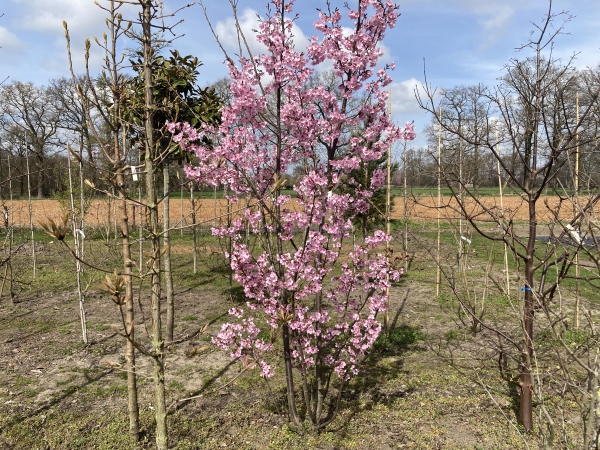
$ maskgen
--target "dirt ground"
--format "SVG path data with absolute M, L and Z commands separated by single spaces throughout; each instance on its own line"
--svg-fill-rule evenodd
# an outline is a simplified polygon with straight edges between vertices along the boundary
M 202 277 L 190 288 L 176 288 L 176 344 L 168 346 L 166 361 L 167 402 L 170 408 L 170 449 L 319 449 L 323 450 L 362 449 L 457 449 L 476 448 L 513 449 L 526 448 L 522 438 L 506 421 L 506 416 L 515 418 L 509 387 L 501 384 L 491 393 L 476 380 L 454 370 L 433 349 L 456 324 L 444 314 L 435 298 L 435 285 L 427 274 L 431 266 L 426 255 L 416 255 L 409 272 L 390 293 L 390 315 L 393 327 L 427 334 L 429 345 L 413 343 L 383 355 L 376 354 L 362 367 L 363 373 L 347 388 L 339 418 L 324 434 L 302 436 L 289 430 L 285 410 L 285 385 L 281 371 L 268 385 L 253 371 L 240 375 L 241 365 L 210 343 L 210 337 L 216 335 L 232 302 Z M 113 329 L 120 324 L 116 307 L 104 294 L 92 288 L 85 299 L 90 343 L 82 344 L 76 292 L 71 289 L 59 293 L 42 292 L 20 296 L 13 307 L 0 303 L 0 449 L 153 449 L 153 395 L 150 360 L 137 354 L 142 425 L 142 442 L 134 447 L 127 440 L 126 388 L 124 366 L 124 342 Z M 40 244 L 41 272 L 53 270 L 51 262 L 62 256 L 56 245 Z M 145 343 L 144 321 L 137 306 L 137 336 Z M 175 246 L 176 254 L 190 257 L 184 246 Z M 205 323 L 210 323 L 206 335 L 194 335 Z M 148 313 L 148 299 L 142 296 L 140 303 Z
M 503 196 L 502 202 L 499 197 L 481 197 L 478 204 L 472 200 L 466 201 L 466 209 L 470 216 L 477 217 L 478 220 L 490 220 L 494 217 L 504 216 L 508 220 L 523 221 L 528 219 L 527 207 L 521 196 Z M 436 220 L 439 209 L 441 220 L 458 220 L 460 213 L 455 200 L 449 197 L 443 197 L 440 202 L 441 207 L 437 209 L 438 201 L 436 197 L 413 197 L 407 199 L 407 216 L 411 221 L 422 222 Z M 196 223 L 201 226 L 212 226 L 226 220 L 228 212 L 226 199 L 196 199 Z M 105 227 L 116 228 L 115 217 L 117 213 L 117 206 L 114 201 L 94 200 L 89 204 L 85 218 L 87 226 L 99 228 Z M 572 217 L 573 207 L 567 202 L 561 203 L 558 197 L 541 197 L 538 206 L 538 221 L 543 222 L 551 221 L 555 211 L 561 219 Z M 61 203 L 55 200 L 33 200 L 32 205 L 32 214 L 34 226 L 39 227 L 39 222 L 49 218 L 59 220 L 62 215 Z M 170 222 L 174 228 L 189 226 L 192 222 L 192 207 L 189 199 L 173 199 L 171 203 Z M 9 212 L 9 221 L 16 226 L 24 227 L 29 225 L 29 216 L 28 201 L 5 202 Z M 392 217 L 392 219 L 404 219 L 404 202 L 402 198 L 396 197 Z M 135 227 L 141 219 L 139 209 L 132 203 L 129 208 L 129 223 Z M 242 201 L 236 205 L 230 205 L 230 210 L 233 215 L 239 214 L 246 204 Z M 297 204 L 292 200 L 289 207 L 298 208 Z M 598 205 L 595 212 L 600 214 L 600 205 Z M 490 213 L 483 213 L 484 206 Z

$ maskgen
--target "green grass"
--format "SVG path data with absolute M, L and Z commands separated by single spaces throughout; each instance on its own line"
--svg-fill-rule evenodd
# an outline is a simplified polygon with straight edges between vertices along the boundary
M 414 327 L 407 325 L 403 325 L 392 329 L 388 332 L 382 330 L 373 347 L 373 351 L 384 356 L 395 355 L 407 350 L 412 346 L 420 341 L 424 341 L 427 337 L 426 333 L 422 331 L 419 327 Z

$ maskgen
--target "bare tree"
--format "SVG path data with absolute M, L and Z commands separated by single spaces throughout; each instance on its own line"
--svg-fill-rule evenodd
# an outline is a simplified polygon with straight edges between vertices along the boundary
M 88 161 L 94 162 L 94 138 L 88 122 L 94 121 L 93 112 L 94 114 L 91 87 L 94 80 L 89 80 L 86 76 L 80 75 L 75 78 L 75 85 L 72 79 L 65 77 L 51 80 L 48 87 L 48 97 L 56 106 L 60 112 L 60 117 L 59 128 L 67 131 L 73 134 L 76 140 L 81 142 L 79 144 L 85 151 Z
M 139 435 L 139 414 L 135 357 L 136 341 L 135 341 L 133 293 L 133 273 L 134 263 L 132 259 L 130 234 L 128 220 L 128 197 L 125 179 L 125 164 L 124 151 L 120 134 L 124 131 L 121 116 L 121 100 L 123 93 L 125 78 L 121 73 L 123 59 L 117 49 L 117 43 L 130 25 L 123 20 L 119 10 L 123 6 L 120 2 L 110 1 L 109 8 L 97 5 L 108 13 L 107 26 L 109 31 L 102 44 L 96 40 L 105 52 L 104 60 L 107 85 L 113 100 L 112 111 L 106 111 L 102 95 L 97 91 L 89 70 L 83 79 L 76 77 L 71 67 L 73 89 L 81 99 L 79 104 L 83 106 L 82 117 L 89 118 L 92 106 L 99 112 L 101 122 L 96 126 L 88 119 L 87 124 L 97 141 L 101 143 L 101 148 L 107 160 L 113 164 L 107 180 L 117 188 L 119 195 L 119 219 L 122 248 L 123 270 L 122 278 L 118 278 L 115 270 L 114 287 L 116 291 L 113 297 L 123 318 L 123 334 L 127 341 L 126 353 L 127 369 L 128 403 L 130 426 L 130 434 L 137 442 Z M 84 94 L 84 89 L 77 80 L 85 83 L 90 89 L 91 97 L 89 104 Z M 71 61 L 70 40 L 66 22 L 64 24 L 67 43 L 67 49 Z M 103 139 L 103 132 L 98 126 L 102 126 L 109 130 L 109 140 Z M 86 68 L 90 47 L 90 41 L 86 39 Z
M 14 81 L 0 87 L 0 113 L 2 117 L 0 125 L 5 133 L 12 135 L 23 140 L 34 158 L 37 174 L 37 198 L 44 198 L 44 162 L 52 147 L 55 143 L 60 119 L 59 111 L 49 97 L 47 87 L 38 87 L 31 83 Z
M 553 14 L 550 0 L 548 13 L 523 49 L 532 51 L 533 56 L 525 59 L 513 59 L 506 67 L 507 74 L 499 86 L 482 96 L 489 105 L 485 121 L 480 122 L 483 128 L 479 133 L 468 133 L 461 122 L 444 120 L 434 102 L 434 90 L 425 85 L 426 99 L 419 98 L 421 106 L 431 113 L 448 135 L 477 148 L 500 163 L 504 175 L 520 195 L 528 214 L 528 222 L 525 232 L 521 232 L 514 226 L 513 213 L 485 206 L 471 190 L 466 189 L 466 180 L 454 177 L 446 180 L 458 204 L 458 211 L 481 236 L 492 241 L 504 242 L 510 250 L 516 263 L 519 282 L 524 298 L 517 331 L 502 329 L 481 319 L 468 303 L 463 301 L 458 291 L 453 289 L 467 312 L 483 327 L 496 333 L 499 338 L 517 351 L 520 361 L 515 377 L 520 391 L 519 420 L 527 432 L 533 431 L 533 399 L 538 400 L 541 410 L 545 409 L 544 398 L 536 382 L 536 357 L 534 339 L 535 311 L 539 308 L 551 308 L 561 282 L 568 276 L 576 255 L 582 248 L 581 244 L 571 247 L 563 245 L 547 245 L 543 251 L 538 251 L 536 243 L 540 232 L 539 213 L 548 209 L 553 215 L 546 232 L 550 242 L 560 243 L 572 236 L 571 230 L 580 228 L 585 214 L 591 211 L 600 198 L 596 193 L 588 197 L 572 220 L 564 222 L 561 209 L 568 203 L 561 200 L 557 207 L 543 204 L 542 196 L 567 165 L 576 151 L 576 140 L 581 126 L 597 103 L 598 91 L 591 93 L 589 105 L 577 120 L 572 113 L 568 99 L 576 80 L 569 61 L 563 65 L 552 57 L 552 42 L 571 18 L 567 13 Z M 516 164 L 511 164 L 499 155 L 498 144 L 514 149 Z M 498 115 L 502 133 L 498 143 L 494 137 L 490 115 Z M 487 227 L 491 220 L 501 232 L 500 236 L 490 232 Z M 563 190 L 560 199 L 574 201 L 574 197 Z M 550 278 L 548 272 L 550 268 L 556 269 L 557 275 Z M 553 28 L 556 19 L 564 19 L 563 23 Z M 468 201 L 476 205 L 476 211 L 466 205 Z

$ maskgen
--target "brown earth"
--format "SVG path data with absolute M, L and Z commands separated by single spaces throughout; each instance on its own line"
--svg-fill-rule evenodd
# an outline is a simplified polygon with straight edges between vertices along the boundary
M 469 215 L 481 220 L 492 220 L 503 215 L 507 219 L 518 221 L 528 221 L 527 205 L 520 196 L 506 196 L 502 199 L 491 197 L 481 197 L 478 201 L 470 200 L 466 201 L 466 209 Z M 227 202 L 223 199 L 196 199 L 196 221 L 198 225 L 212 226 L 224 221 L 228 215 Z M 114 201 L 94 200 L 89 204 L 85 218 L 86 226 L 97 228 L 110 226 L 116 228 L 115 217 L 118 208 Z M 407 199 L 407 215 L 410 220 L 420 222 L 429 221 L 438 217 L 437 197 L 413 197 Z M 560 201 L 558 196 L 541 197 L 538 203 L 537 219 L 541 222 L 550 222 L 556 212 L 562 220 L 573 216 L 571 203 Z M 33 200 L 32 205 L 33 225 L 39 229 L 39 223 L 49 218 L 60 220 L 63 208 L 58 200 Z M 192 211 L 191 202 L 187 199 L 182 200 L 176 199 L 171 201 L 171 210 L 170 214 L 171 226 L 176 228 L 189 226 L 192 222 Z M 9 220 L 16 226 L 24 227 L 29 225 L 29 215 L 28 202 L 23 200 L 13 202 L 5 201 L 9 214 Z M 440 204 L 440 216 L 442 220 L 458 220 L 460 213 L 456 200 L 450 197 L 442 197 Z M 396 198 L 392 215 L 393 219 L 404 219 L 404 202 L 402 198 Z M 130 224 L 135 227 L 141 219 L 139 209 L 131 202 L 128 213 Z M 230 206 L 231 214 L 236 215 L 245 208 L 245 202 Z M 297 203 L 291 201 L 292 208 L 298 208 Z M 600 212 L 600 205 L 594 212 Z
M 523 440 L 535 441 L 534 437 L 523 438 L 506 421 L 515 419 L 509 387 L 499 384 L 491 393 L 463 373 L 460 377 L 441 357 L 422 343 L 400 348 L 383 355 L 376 353 L 362 369 L 363 375 L 345 389 L 340 416 L 327 431 L 318 435 L 303 435 L 290 431 L 286 424 L 284 383 L 281 372 L 267 385 L 254 371 L 240 374 L 241 365 L 209 343 L 225 318 L 232 301 L 200 277 L 192 288 L 176 287 L 176 344 L 168 346 L 166 361 L 167 401 L 172 411 L 169 417 L 170 447 L 181 450 L 231 448 L 252 450 L 309 449 L 325 450 L 348 449 L 441 449 L 456 450 L 469 448 L 519 449 L 528 446 Z M 27 291 L 25 286 L 14 306 L 0 304 L 0 449 L 153 449 L 153 400 L 150 359 L 137 355 L 142 423 L 142 442 L 134 447 L 127 439 L 126 395 L 123 352 L 124 344 L 112 327 L 119 327 L 120 319 L 114 304 L 103 294 L 92 288 L 85 299 L 90 343 L 81 344 L 77 297 L 71 286 L 62 292 Z M 455 329 L 435 300 L 434 283 L 422 275 L 430 266 L 429 260 L 415 257 L 410 275 L 391 290 L 391 325 L 412 332 L 420 327 L 429 337 L 429 343 L 445 342 L 444 334 Z M 57 245 L 42 245 L 40 249 L 40 278 L 55 271 L 64 253 Z M 136 306 L 138 338 L 145 344 L 144 321 Z M 189 265 L 190 257 L 181 245 L 178 252 L 182 259 L 175 264 Z M 148 295 L 143 291 L 139 302 L 148 315 Z M 207 323 L 211 323 L 204 336 L 195 333 Z M 26 264 L 27 255 L 15 262 Z M 273 356 L 274 365 L 281 362 Z M 202 265 L 212 264 L 207 258 Z

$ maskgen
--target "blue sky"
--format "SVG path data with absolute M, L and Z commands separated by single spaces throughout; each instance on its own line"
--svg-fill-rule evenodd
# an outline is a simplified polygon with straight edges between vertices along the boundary
M 395 61 L 393 92 L 393 115 L 399 123 L 414 119 L 419 131 L 428 120 L 414 101 L 414 87 L 423 82 L 423 62 L 425 58 L 428 82 L 435 87 L 448 87 L 481 83 L 493 85 L 509 59 L 525 57 L 528 53 L 515 51 L 516 47 L 526 42 L 533 27 L 531 22 L 540 22 L 548 8 L 548 0 L 398 0 L 401 16 L 395 29 L 391 30 L 384 41 L 386 62 Z M 76 72 L 83 70 L 83 42 L 86 37 L 101 37 L 104 30 L 105 13 L 90 0 L 1 0 L 0 5 L 0 54 L 0 80 L 7 76 L 11 80 L 30 81 L 43 85 L 50 79 L 69 75 L 62 21 L 68 20 Z M 565 10 L 575 17 L 564 28 L 570 34 L 557 37 L 554 55 L 565 59 L 578 52 L 575 67 L 596 66 L 600 61 L 600 0 L 553 0 L 554 13 Z M 175 30 L 183 36 L 172 46 L 184 54 L 193 54 L 205 63 L 201 70 L 201 82 L 209 83 L 226 75 L 222 55 L 209 30 L 200 7 L 196 5 L 179 13 L 177 17 L 185 20 Z M 224 43 L 233 42 L 230 7 L 227 0 L 204 0 L 209 15 Z M 316 8 L 325 6 L 325 0 L 296 0 L 295 11 L 299 13 L 296 32 L 300 40 L 314 35 L 312 24 L 317 19 Z M 237 0 L 243 28 L 249 32 L 255 25 L 255 13 L 264 14 L 266 0 Z M 102 55 L 101 50 L 92 43 L 91 69 L 99 71 Z M 184 0 L 163 0 L 165 11 L 170 12 L 188 3 Z M 136 18 L 137 7 L 127 5 L 122 10 L 125 17 Z M 344 1 L 332 0 L 332 4 L 342 6 Z

